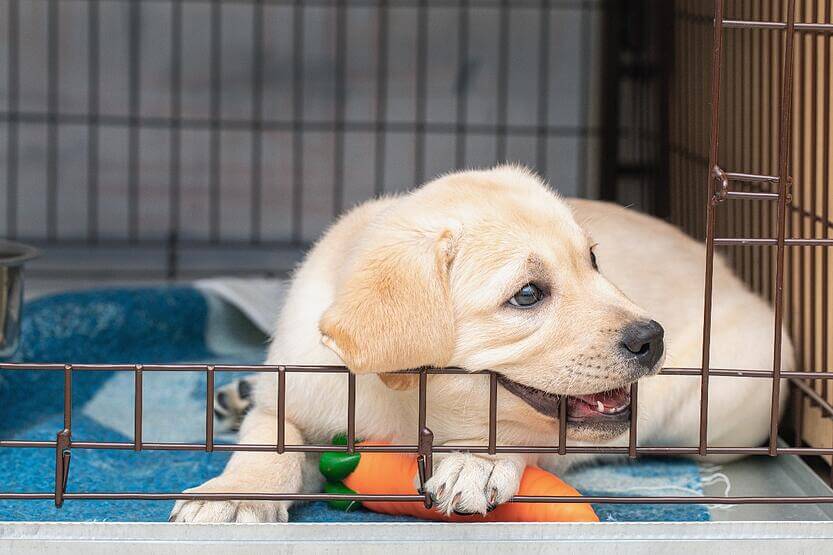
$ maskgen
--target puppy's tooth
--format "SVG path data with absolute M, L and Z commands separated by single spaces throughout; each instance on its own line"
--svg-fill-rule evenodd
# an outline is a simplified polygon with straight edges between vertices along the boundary
M 601 401 L 597 401 L 597 408 L 599 412 L 603 412 L 605 411 L 605 407 L 603 403 Z

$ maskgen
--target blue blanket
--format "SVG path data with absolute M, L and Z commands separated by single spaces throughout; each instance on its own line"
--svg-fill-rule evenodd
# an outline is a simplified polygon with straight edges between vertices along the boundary
M 101 290 L 52 296 L 28 303 L 23 319 L 21 347 L 15 360 L 90 363 L 180 362 L 257 363 L 264 356 L 265 338 L 255 332 L 237 333 L 247 323 L 236 310 L 189 287 L 162 287 L 158 288 Z M 198 484 L 222 470 L 229 454 L 167 451 L 144 452 L 74 449 L 67 491 L 178 491 Z M 0 439 L 53 439 L 62 425 L 62 373 L 23 371 L 0 371 Z M 73 440 L 132 441 L 133 424 L 133 376 L 123 372 L 84 372 L 73 375 Z M 635 463 L 592 466 L 574 471 L 563 477 L 587 495 L 703 495 L 698 466 L 689 460 L 647 459 Z M 144 440 L 149 441 L 203 441 L 204 379 L 203 373 L 180 372 L 144 374 Z M 57 510 L 50 501 L 0 501 L 0 520 L 166 521 L 172 501 L 91 501 L 71 500 Z M 0 491 L 52 491 L 54 486 L 54 452 L 50 449 L 1 449 L 0 454 Z M 705 505 L 609 505 L 595 506 L 602 521 L 689 521 L 710 519 Z M 293 522 L 412 520 L 381 515 L 362 510 L 346 513 L 333 510 L 323 502 L 296 506 L 289 515 Z M 217 385 L 235 378 L 232 374 L 218 374 Z M 234 328 L 233 335 L 222 332 Z

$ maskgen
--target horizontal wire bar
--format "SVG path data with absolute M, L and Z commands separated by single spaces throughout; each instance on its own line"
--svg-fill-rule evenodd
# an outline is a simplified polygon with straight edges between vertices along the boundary
M 629 454 L 629 447 L 593 446 L 568 446 L 563 451 L 556 445 L 506 446 L 495 446 L 494 453 L 517 454 L 574 454 L 625 455 Z M 699 453 L 699 447 L 660 446 L 636 447 L 636 455 L 690 455 Z M 205 451 L 206 443 L 165 443 L 143 442 L 142 449 L 146 451 Z M 227 452 L 274 452 L 277 448 L 277 444 L 213 444 L 213 450 Z M 707 451 L 708 455 L 768 455 L 769 451 L 767 447 L 709 447 Z M 418 445 L 364 445 L 356 444 L 355 452 L 406 453 L 417 454 Z M 108 442 L 72 441 L 72 448 L 79 449 L 129 450 L 134 448 L 133 442 Z M 347 453 L 347 447 L 343 445 L 285 445 L 285 452 L 308 452 L 313 453 L 336 452 Z M 55 448 L 55 441 L 0 440 L 0 448 Z M 490 453 L 489 445 L 478 446 L 466 445 L 443 445 L 432 447 L 434 453 L 468 452 L 473 453 Z M 799 455 L 833 455 L 833 448 L 797 447 L 779 448 L 779 453 Z
M 764 238 L 714 238 L 714 244 L 721 246 L 777 246 L 779 240 Z M 833 238 L 829 239 L 789 238 L 785 240 L 785 246 L 797 246 L 826 247 L 833 246 Z
M 752 192 L 736 191 L 727 191 L 724 196 L 729 199 L 761 200 L 777 200 L 780 196 L 776 193 Z
M 96 492 L 75 492 L 64 494 L 64 500 L 184 500 L 235 500 L 246 501 L 250 500 L 273 501 L 289 500 L 304 501 L 326 501 L 330 500 L 392 502 L 424 502 L 424 496 L 417 494 L 391 495 L 377 494 L 277 493 L 194 493 Z M 784 497 L 752 496 L 630 496 L 623 497 L 610 496 L 515 496 L 509 501 L 520 503 L 583 503 L 606 504 L 790 504 L 820 504 L 833 503 L 833 496 L 788 496 Z M 18 500 L 54 499 L 53 493 L 0 492 L 0 499 Z
M 723 27 L 727 29 L 751 29 L 774 30 L 783 30 L 787 28 L 787 23 L 783 22 L 760 21 L 744 20 L 723 20 Z M 796 32 L 815 32 L 828 34 L 833 34 L 833 24 L 819 23 L 795 23 L 794 28 Z
M 213 366 L 215 372 L 277 373 L 282 370 L 288 373 L 323 373 L 344 374 L 349 373 L 348 367 L 335 365 L 215 365 L 207 364 L 141 364 L 143 372 L 161 372 L 172 371 L 205 372 L 208 366 Z M 0 371 L 65 371 L 66 363 L 42 363 L 0 362 Z M 709 373 L 714 376 L 739 377 L 772 378 L 772 371 L 759 369 L 738 369 L 710 368 Z M 137 364 L 72 364 L 73 372 L 84 371 L 134 371 Z M 818 379 L 823 380 L 833 379 L 833 372 L 819 371 L 785 371 L 780 374 L 782 378 Z M 426 373 L 434 375 L 479 375 L 490 374 L 489 370 L 470 371 L 465 369 L 452 367 L 425 369 Z M 700 376 L 702 372 L 700 368 L 686 367 L 668 367 L 661 370 L 660 375 Z M 418 369 L 396 372 L 400 374 L 418 374 Z
M 92 125 L 112 127 L 141 127 L 151 129 L 171 129 L 210 130 L 218 128 L 228 131 L 280 131 L 293 132 L 301 128 L 306 132 L 330 133 L 335 132 L 396 133 L 410 134 L 418 132 L 455 135 L 462 132 L 473 135 L 494 135 L 505 132 L 513 135 L 530 136 L 546 135 L 557 136 L 578 136 L 599 134 L 601 129 L 593 127 L 551 125 L 533 125 L 511 124 L 507 125 L 468 123 L 461 128 L 456 123 L 393 121 L 312 121 L 228 119 L 224 118 L 177 118 L 146 116 L 133 117 L 129 116 L 49 113 L 45 112 L 14 112 L 0 111 L 0 122 L 7 121 L 28 124 Z
M 550 0 L 549 9 L 573 11 L 601 9 L 603 2 L 599 0 Z M 224 4 L 237 5 L 250 5 L 260 1 L 269 6 L 293 6 L 298 0 L 223 0 Z M 142 2 L 151 4 L 156 3 L 168 4 L 173 1 L 186 4 L 209 4 L 213 0 L 102 0 L 107 2 L 116 3 Z M 461 8 L 461 0 L 428 0 L 427 6 L 433 8 Z M 501 0 L 468 0 L 468 6 L 475 8 L 500 8 Z M 540 10 L 540 0 L 513 0 L 511 9 L 521 8 L 526 9 Z M 321 8 L 326 7 L 335 7 L 341 0 L 303 0 L 305 7 Z M 411 8 L 419 7 L 421 0 L 397 0 L 389 4 L 385 3 L 385 8 Z M 388 0 L 350 0 L 349 7 L 376 7 Z M 87 2 L 90 0 L 73 0 L 77 2 Z M 72 0 L 62 0 L 68 2 Z
M 725 175 L 729 181 L 750 182 L 758 182 L 777 183 L 781 180 L 776 176 L 735 172 L 725 172 Z

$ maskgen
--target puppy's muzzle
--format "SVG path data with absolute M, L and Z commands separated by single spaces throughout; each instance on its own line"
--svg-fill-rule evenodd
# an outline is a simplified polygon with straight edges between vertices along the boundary
M 657 369 L 655 367 L 664 354 L 664 329 L 659 323 L 653 320 L 639 321 L 630 324 L 623 329 L 619 348 L 621 356 L 636 367 L 639 372 L 649 373 Z

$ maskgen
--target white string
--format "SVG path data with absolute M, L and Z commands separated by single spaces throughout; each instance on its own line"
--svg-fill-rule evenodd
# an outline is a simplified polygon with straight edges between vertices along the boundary
M 728 497 L 731 491 L 731 482 L 728 476 L 724 473 L 719 471 L 723 469 L 722 465 L 708 463 L 703 463 L 700 465 L 702 470 L 701 477 L 701 484 L 706 485 L 725 484 L 723 497 Z M 728 510 L 736 506 L 735 504 L 707 504 L 706 506 L 710 509 Z

